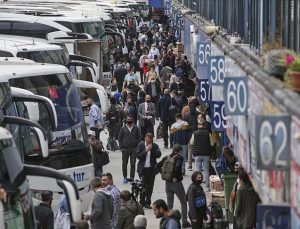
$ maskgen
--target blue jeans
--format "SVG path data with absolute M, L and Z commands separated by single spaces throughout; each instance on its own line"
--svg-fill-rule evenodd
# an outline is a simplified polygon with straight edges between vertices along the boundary
M 204 176 L 205 185 L 208 189 L 209 187 L 209 168 L 210 160 L 210 156 L 195 156 L 195 163 L 196 171 L 201 171 L 202 169 L 202 164 L 203 162 Z
M 188 145 L 181 145 L 182 149 L 183 162 L 182 165 L 182 171 L 184 174 L 185 170 L 185 162 L 187 161 L 188 155 Z

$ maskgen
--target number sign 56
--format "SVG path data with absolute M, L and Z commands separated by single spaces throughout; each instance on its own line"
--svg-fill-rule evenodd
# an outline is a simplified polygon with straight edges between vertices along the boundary
M 211 126 L 213 131 L 224 131 L 227 127 L 227 118 L 225 114 L 225 106 L 224 102 L 211 102 L 210 106 L 211 108 L 211 122 L 212 126 Z
M 256 137 L 257 167 L 258 169 L 271 170 L 284 170 L 289 168 L 290 152 L 290 116 L 256 116 Z
M 208 59 L 211 53 L 211 44 L 208 42 L 199 42 L 197 43 L 198 47 L 198 60 L 200 65 L 208 65 Z
M 246 115 L 248 110 L 248 84 L 247 77 L 226 77 L 225 80 L 224 89 L 225 107 L 225 111 L 227 115 Z

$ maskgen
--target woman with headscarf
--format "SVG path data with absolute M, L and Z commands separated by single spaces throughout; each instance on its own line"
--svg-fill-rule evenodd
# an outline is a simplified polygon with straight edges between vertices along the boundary
M 192 227 L 192 229 L 197 229 L 202 228 L 203 222 L 203 220 L 207 220 L 208 218 L 206 212 L 207 208 L 206 197 L 205 193 L 201 185 L 203 181 L 203 174 L 199 171 L 197 171 L 192 174 L 191 180 L 192 178 L 192 183 L 189 187 L 187 193 L 187 197 L 189 208 L 189 216 L 191 221 Z

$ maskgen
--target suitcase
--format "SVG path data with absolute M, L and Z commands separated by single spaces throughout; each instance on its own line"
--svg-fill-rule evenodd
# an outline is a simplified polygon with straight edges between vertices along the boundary
M 209 179 L 210 181 L 210 188 L 211 190 L 221 192 L 219 191 L 224 191 L 224 188 L 222 180 L 220 179 L 218 175 L 211 175 Z

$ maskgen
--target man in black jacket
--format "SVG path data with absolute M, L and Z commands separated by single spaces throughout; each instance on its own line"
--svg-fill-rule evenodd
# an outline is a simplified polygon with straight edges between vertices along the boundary
M 36 218 L 39 222 L 41 227 L 39 228 L 44 229 L 53 229 L 54 227 L 54 214 L 51 208 L 51 206 L 53 198 L 53 193 L 50 191 L 43 191 L 41 195 L 42 199 L 42 201 L 39 205 L 34 207 L 35 214 Z
M 127 74 L 128 73 L 125 67 L 124 68 L 122 64 L 119 64 L 116 70 L 115 70 L 113 75 L 116 80 L 118 88 L 118 92 L 121 93 L 122 91 L 123 84 L 125 77 Z
M 210 132 L 209 131 L 205 125 L 205 121 L 201 118 L 201 113 L 198 117 L 198 130 L 196 130 L 193 134 L 191 138 L 190 143 L 192 146 L 192 151 L 193 155 L 195 158 L 195 163 L 196 171 L 201 171 L 202 169 L 202 162 L 203 164 L 204 171 L 205 177 L 204 175 L 205 180 L 206 190 L 208 192 L 210 191 L 209 182 L 209 172 L 210 158 L 212 154 L 212 149 L 211 145 L 212 141 Z
M 173 152 L 169 155 L 163 158 L 156 166 L 158 171 L 161 171 L 161 169 L 166 160 L 171 157 L 175 159 L 175 162 L 172 177 L 170 181 L 166 180 L 166 184 L 165 186 L 167 197 L 167 201 L 168 207 L 169 209 L 173 209 L 174 199 L 174 195 L 175 193 L 181 203 L 182 221 L 182 228 L 187 228 L 191 226 L 187 219 L 187 205 L 185 191 L 184 187 L 182 183 L 183 178 L 182 173 L 182 166 L 183 162 L 182 149 L 181 145 L 177 144 L 175 144 L 173 148 Z
M 144 207 L 150 209 L 151 209 L 151 198 L 153 190 L 154 182 L 156 174 L 155 167 L 157 163 L 156 159 L 161 157 L 161 152 L 158 145 L 154 143 L 153 142 L 153 134 L 149 133 L 147 133 L 145 139 L 145 141 L 143 141 L 138 145 L 137 150 L 137 157 L 139 160 L 137 167 L 137 171 L 141 179 L 142 183 L 142 191 L 140 197 L 140 204 Z
M 159 99 L 158 104 L 158 108 L 159 116 L 163 125 L 163 131 L 164 147 L 167 148 L 168 148 L 168 138 L 169 138 L 168 134 L 168 130 L 175 121 L 176 121 L 175 118 L 176 113 L 178 113 L 178 109 L 175 113 L 173 118 L 171 117 L 173 113 L 170 108 L 171 106 L 172 105 L 176 107 L 177 107 L 177 104 L 175 99 L 170 96 L 170 91 L 167 89 L 164 90 L 164 95 Z
M 126 124 L 121 128 L 118 139 L 120 147 L 122 151 L 122 166 L 123 176 L 124 178 L 123 183 L 127 183 L 127 166 L 129 158 L 130 156 L 130 179 L 134 179 L 135 175 L 136 153 L 136 148 L 140 141 L 141 136 L 139 128 L 133 123 L 133 117 L 129 116 L 128 116 L 126 120 Z

